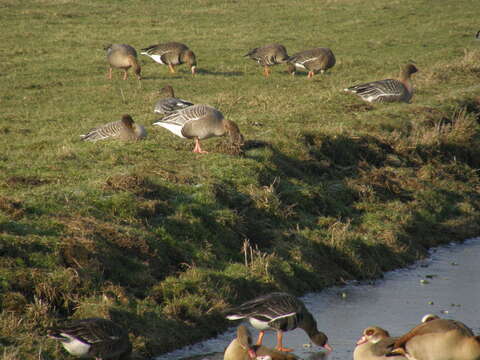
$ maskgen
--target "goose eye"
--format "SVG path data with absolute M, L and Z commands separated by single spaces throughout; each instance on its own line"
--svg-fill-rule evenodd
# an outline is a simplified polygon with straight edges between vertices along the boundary
M 374 330 L 372 329 L 370 329 L 366 331 L 366 335 L 370 336 L 374 334 Z

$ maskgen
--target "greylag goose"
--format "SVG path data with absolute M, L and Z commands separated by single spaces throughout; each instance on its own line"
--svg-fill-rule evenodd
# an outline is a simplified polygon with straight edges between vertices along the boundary
M 336 61 L 335 57 L 331 49 L 327 48 L 313 48 L 315 49 L 306 50 L 295 54 L 290 57 L 288 61 L 288 71 L 294 76 L 296 69 L 308 70 L 308 78 L 312 78 L 315 73 L 319 72 L 323 73 L 327 70 L 335 65 Z
M 480 360 L 480 337 L 474 335 L 472 331 L 467 326 L 460 322 L 454 320 L 442 319 L 435 319 L 420 324 L 396 340 L 393 349 L 388 355 L 395 355 L 399 354 L 404 355 L 409 359 L 424 360 Z
M 282 44 L 272 43 L 274 44 L 269 44 L 262 47 L 255 48 L 251 50 L 243 56 L 250 58 L 258 63 L 264 67 L 264 76 L 268 77 L 270 74 L 270 67 L 277 64 L 285 63 L 289 58 L 286 48 Z
M 124 69 L 124 75 L 123 79 L 126 80 L 128 77 L 128 70 L 132 67 L 136 75 L 139 80 L 141 79 L 141 67 L 137 57 L 137 53 L 135 49 L 131 46 L 126 44 L 109 44 L 104 47 L 107 53 L 107 60 L 109 64 L 109 70 L 107 75 L 108 79 L 112 79 L 112 69 L 115 68 Z
M 387 331 L 379 327 L 373 326 L 364 329 L 362 336 L 357 342 L 353 355 L 353 360 L 388 360 L 386 354 L 393 350 L 393 345 L 396 339 L 391 337 Z M 396 356 L 394 360 L 408 360 L 403 356 Z
M 127 114 L 123 115 L 121 120 L 108 123 L 97 128 L 92 129 L 86 135 L 81 135 L 81 139 L 84 141 L 94 141 L 109 139 L 117 139 L 125 141 L 134 141 L 144 139 L 147 134 L 145 128 L 141 125 L 135 123 L 130 115 Z
M 152 125 L 160 126 L 170 131 L 174 134 L 182 138 L 195 139 L 195 147 L 193 152 L 198 153 L 207 153 L 207 151 L 202 150 L 200 144 L 200 140 L 206 139 L 211 137 L 229 135 L 234 146 L 241 146 L 243 143 L 243 137 L 237 125 L 232 121 L 225 119 L 220 111 L 210 106 L 202 104 L 197 104 L 184 109 L 178 110 L 156 122 Z
M 291 349 L 284 348 L 282 342 L 283 336 L 283 332 L 292 330 L 298 327 L 304 330 L 314 344 L 326 348 L 329 352 L 333 349 L 329 346 L 327 336 L 322 332 L 318 331 L 316 322 L 312 315 L 301 301 L 294 296 L 284 293 L 277 292 L 262 296 L 250 301 L 246 302 L 239 306 L 228 311 L 226 315 L 227 319 L 232 320 L 242 319 L 246 318 L 250 321 L 251 325 L 260 331 L 256 345 L 261 345 L 263 340 L 265 330 L 277 330 L 277 344 L 276 349 L 280 351 L 291 351 Z
M 276 351 L 265 346 L 253 345 L 251 335 L 246 326 L 240 325 L 237 329 L 237 336 L 229 345 L 226 349 L 224 355 L 224 360 L 297 360 L 297 357 L 292 354 Z
M 177 110 L 185 108 L 193 105 L 193 103 L 175 97 L 173 88 L 169 84 L 160 90 L 165 96 L 165 97 L 156 102 L 154 108 L 154 113 L 163 115 L 167 115 Z
M 87 319 L 77 320 L 56 328 L 52 328 L 48 330 L 48 337 L 58 340 L 71 355 L 79 357 L 92 357 L 97 360 L 116 359 L 121 360 L 130 358 L 132 347 L 127 332 L 112 321 L 100 318 L 89 318 Z
M 418 70 L 414 64 L 407 64 L 401 71 L 399 79 L 388 79 L 357 85 L 344 89 L 345 91 L 354 93 L 361 97 L 364 100 L 368 102 L 410 102 L 413 95 L 413 87 L 411 81 L 411 75 L 417 72 Z
M 184 44 L 176 42 L 170 42 L 161 44 L 152 45 L 142 50 L 141 54 L 148 56 L 161 65 L 168 65 L 170 72 L 175 73 L 174 66 L 186 63 L 190 68 L 193 75 L 195 75 L 197 62 L 195 54 Z

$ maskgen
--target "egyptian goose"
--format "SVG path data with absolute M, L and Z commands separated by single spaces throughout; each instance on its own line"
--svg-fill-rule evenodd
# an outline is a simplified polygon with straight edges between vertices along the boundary
M 195 54 L 184 44 L 176 42 L 169 42 L 161 44 L 152 45 L 142 50 L 141 54 L 146 55 L 150 57 L 159 64 L 168 66 L 171 73 L 175 73 L 174 66 L 186 63 L 191 69 L 192 74 L 195 75 L 197 62 Z
M 258 63 L 264 67 L 264 71 L 263 73 L 266 78 L 271 74 L 270 67 L 277 64 L 285 63 L 289 58 L 286 48 L 282 44 L 272 43 L 274 44 L 269 44 L 262 47 L 255 48 L 251 50 L 243 56 L 247 57 L 247 56 Z
M 302 301 L 289 294 L 277 292 L 265 295 L 244 303 L 241 305 L 228 311 L 226 315 L 226 319 L 233 320 L 248 318 L 252 326 L 260 331 L 256 345 L 261 345 L 262 343 L 265 330 L 273 330 L 277 331 L 277 343 L 276 350 L 283 351 L 293 351 L 291 350 L 282 346 L 283 332 L 292 330 L 298 327 L 304 330 L 314 344 L 325 348 L 329 351 L 333 351 L 329 345 L 327 336 L 322 332 L 318 331 L 316 322 L 312 315 L 306 308 Z
M 112 321 L 100 318 L 89 318 L 87 319 L 77 320 L 59 327 L 49 329 L 47 336 L 60 341 L 63 346 L 71 355 L 79 357 L 92 357 L 97 360 L 116 359 L 121 360 L 130 358 L 132 347 L 127 332 Z
M 323 74 L 327 70 L 335 65 L 336 61 L 335 57 L 331 49 L 327 48 L 313 48 L 315 49 L 306 50 L 292 55 L 288 61 L 288 71 L 294 76 L 296 69 L 308 70 L 308 78 L 312 78 L 315 73 L 321 72 Z
M 396 339 L 391 337 L 387 331 L 379 327 L 372 326 L 363 330 L 363 336 L 357 341 L 353 356 L 353 360 L 387 360 L 386 354 L 393 350 L 393 345 Z M 408 360 L 403 356 L 396 356 L 394 360 Z
M 163 115 L 167 115 L 177 110 L 185 108 L 193 105 L 193 103 L 175 97 L 173 88 L 169 84 L 163 88 L 159 91 L 166 96 L 155 103 L 154 109 L 154 113 Z
M 395 355 L 399 354 L 404 355 L 409 359 L 424 360 L 480 360 L 480 337 L 474 335 L 470 329 L 462 323 L 454 320 L 442 319 L 435 319 L 421 324 L 417 326 L 395 341 L 394 348 L 388 355 Z
M 224 360 L 254 360 L 252 359 L 261 360 L 297 360 L 297 357 L 291 354 L 276 351 L 267 347 L 258 345 L 252 345 L 251 335 L 246 326 L 240 325 L 237 329 L 237 337 L 229 344 L 224 353 Z
M 243 143 L 243 137 L 237 125 L 232 121 L 225 119 L 220 111 L 210 106 L 202 104 L 196 104 L 184 109 L 178 110 L 156 122 L 152 125 L 160 126 L 165 128 L 181 138 L 195 139 L 195 147 L 193 152 L 198 153 L 207 153 L 207 151 L 202 150 L 200 144 L 200 140 L 206 139 L 211 137 L 229 135 L 233 146 L 241 146 Z
M 401 71 L 399 79 L 388 79 L 357 85 L 344 89 L 345 91 L 357 94 L 364 100 L 368 102 L 410 102 L 413 95 L 413 87 L 411 81 L 411 75 L 417 72 L 418 70 L 414 64 L 407 64 Z
M 144 139 L 147 134 L 145 128 L 141 125 L 135 123 L 130 115 L 127 114 L 123 115 L 121 120 L 108 123 L 97 128 L 92 129 L 86 135 L 81 135 L 81 139 L 84 141 L 94 141 L 109 139 L 117 139 L 125 141 L 134 141 Z
M 137 53 L 135 49 L 131 46 L 126 44 L 109 44 L 104 47 L 107 53 L 107 60 L 109 64 L 109 70 L 107 75 L 108 79 L 112 80 L 112 68 L 119 68 L 124 70 L 124 75 L 123 79 L 126 80 L 128 77 L 128 70 L 132 67 L 138 79 L 141 80 L 141 67 L 137 57 Z

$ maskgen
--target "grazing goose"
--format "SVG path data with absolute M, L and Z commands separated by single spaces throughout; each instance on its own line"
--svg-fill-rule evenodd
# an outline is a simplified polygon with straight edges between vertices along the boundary
M 421 324 L 417 326 L 395 341 L 394 348 L 388 355 L 395 355 L 399 354 L 404 355 L 409 359 L 422 360 L 480 360 L 480 337 L 474 335 L 470 329 L 462 323 L 457 321 L 445 319 L 435 319 Z
M 354 93 L 360 96 L 364 100 L 368 102 L 410 102 L 413 95 L 413 87 L 410 79 L 411 75 L 417 72 L 418 70 L 414 64 L 407 64 L 401 72 L 398 80 L 392 79 L 388 79 L 357 85 L 344 89 L 345 91 Z
M 224 355 L 224 360 L 250 360 L 254 359 L 259 360 L 297 360 L 297 357 L 292 354 L 285 353 L 274 350 L 264 346 L 252 345 L 251 335 L 246 326 L 240 325 L 237 329 L 237 336 L 229 345 L 226 349 Z
M 220 111 L 210 106 L 202 104 L 197 104 L 184 109 L 178 110 L 158 121 L 153 124 L 165 128 L 181 138 L 195 139 L 195 147 L 193 152 L 198 153 L 207 153 L 207 151 L 202 150 L 200 144 L 200 140 L 206 139 L 211 137 L 229 135 L 234 146 L 241 146 L 243 143 L 243 137 L 237 125 L 232 121 L 225 119 Z
M 308 78 L 312 78 L 315 73 L 319 72 L 323 73 L 327 70 L 335 65 L 336 61 L 335 57 L 331 49 L 327 48 L 316 48 L 307 50 L 297 53 L 290 57 L 288 61 L 288 71 L 294 76 L 296 69 L 302 69 L 308 71 Z
M 48 337 L 59 340 L 63 346 L 71 355 L 79 357 L 92 357 L 97 360 L 115 359 L 121 360 L 130 358 L 132 347 L 126 331 L 110 320 L 99 318 L 87 318 L 89 319 L 77 320 L 60 327 L 54 328 L 48 330 Z
M 243 56 L 249 57 L 264 67 L 264 76 L 267 77 L 270 75 L 270 66 L 287 62 L 289 58 L 286 48 L 282 44 L 272 43 L 274 44 L 269 44 L 262 47 L 255 48 L 251 50 Z
M 137 57 L 137 53 L 135 49 L 131 46 L 126 44 L 107 44 L 104 48 L 107 52 L 107 60 L 109 64 L 109 70 L 107 75 L 108 79 L 112 80 L 112 68 L 119 68 L 124 70 L 124 75 L 123 80 L 126 80 L 128 77 L 128 70 L 132 67 L 138 79 L 141 80 L 141 67 Z
M 196 66 L 197 64 L 195 54 L 184 44 L 176 42 L 169 42 L 167 43 L 152 45 L 142 50 L 141 54 L 146 55 L 152 58 L 153 60 L 162 65 L 168 65 L 169 69 L 171 73 L 175 73 L 174 66 L 186 63 L 191 69 L 192 74 L 195 75 L 196 71 Z
M 193 105 L 193 103 L 175 97 L 173 88 L 169 84 L 160 90 L 160 91 L 166 96 L 155 103 L 154 109 L 154 113 L 163 115 L 167 115 L 177 110 L 185 108 Z
M 393 345 L 396 339 L 391 337 L 387 331 L 379 327 L 371 326 L 363 330 L 363 336 L 357 341 L 353 356 L 353 360 L 388 360 L 386 354 L 393 350 Z M 394 360 L 408 360 L 403 356 L 395 356 Z
M 141 125 L 135 123 L 130 115 L 127 114 L 123 115 L 121 120 L 113 122 L 108 123 L 97 128 L 92 129 L 86 135 L 81 135 L 81 139 L 84 141 L 94 141 L 109 139 L 119 139 L 125 141 L 133 141 L 140 140 L 145 138 L 147 134 L 145 128 Z
M 277 344 L 276 349 L 280 351 L 290 351 L 292 350 L 282 346 L 283 332 L 292 330 L 298 327 L 305 331 L 313 343 L 319 346 L 324 347 L 329 351 L 333 350 L 328 344 L 328 338 L 324 333 L 318 331 L 316 322 L 312 315 L 306 308 L 302 301 L 289 294 L 277 292 L 262 296 L 250 301 L 246 302 L 239 306 L 228 311 L 226 315 L 227 319 L 234 320 L 248 318 L 252 326 L 260 330 L 257 342 L 257 345 L 261 345 L 265 330 L 277 330 Z

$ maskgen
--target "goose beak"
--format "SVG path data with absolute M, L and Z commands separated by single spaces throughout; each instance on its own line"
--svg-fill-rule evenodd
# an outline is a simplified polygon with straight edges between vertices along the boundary
M 248 350 L 248 354 L 251 360 L 252 359 L 256 359 L 257 356 L 255 351 L 251 348 L 249 349 Z
M 324 346 L 325 350 L 326 348 L 329 353 L 333 351 L 333 349 L 327 342 Z

